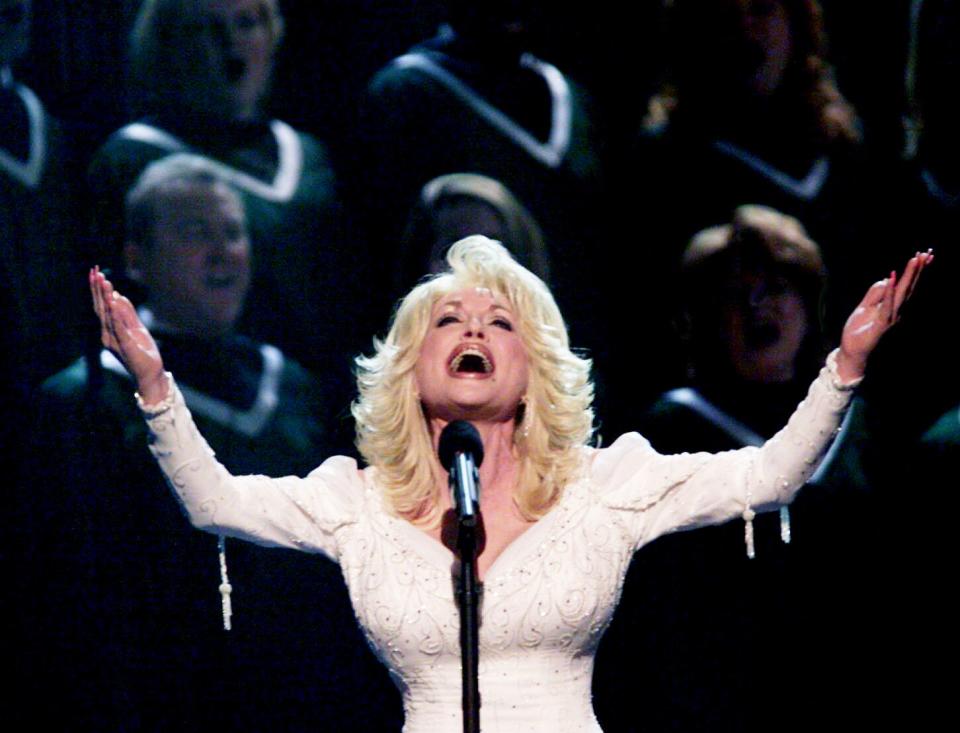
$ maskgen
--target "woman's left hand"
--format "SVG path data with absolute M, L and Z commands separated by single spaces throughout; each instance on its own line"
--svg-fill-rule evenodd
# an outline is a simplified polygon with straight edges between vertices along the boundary
M 887 278 L 874 284 L 848 319 L 843 330 L 837 362 L 839 377 L 845 381 L 852 381 L 863 376 L 868 358 L 886 331 L 898 321 L 901 307 L 909 298 L 914 290 L 923 269 L 933 261 L 933 253 L 929 251 L 924 253 L 918 253 L 909 260 L 902 276 L 898 279 L 895 271 Z

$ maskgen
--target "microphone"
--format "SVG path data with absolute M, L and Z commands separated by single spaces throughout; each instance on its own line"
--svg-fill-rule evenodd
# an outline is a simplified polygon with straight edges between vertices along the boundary
M 463 730 L 467 733 L 476 733 L 480 730 L 479 719 L 480 701 L 478 665 L 479 655 L 479 582 L 477 570 L 478 534 L 482 540 L 483 528 L 479 513 L 479 479 L 478 468 L 482 462 L 484 451 L 482 441 L 476 428 L 467 421 L 457 420 L 448 424 L 441 433 L 438 448 L 440 462 L 448 472 L 455 509 L 446 513 L 444 518 L 457 514 L 456 524 L 450 528 L 455 534 L 452 545 L 459 559 L 459 570 L 456 566 L 451 570 L 455 578 L 454 587 L 460 614 L 460 633 L 462 685 Z
M 476 527 L 479 511 L 479 479 L 478 468 L 482 463 L 484 452 L 482 441 L 478 432 L 472 424 L 463 420 L 457 420 L 448 424 L 441 433 L 438 452 L 441 463 L 449 473 L 450 487 L 460 523 Z

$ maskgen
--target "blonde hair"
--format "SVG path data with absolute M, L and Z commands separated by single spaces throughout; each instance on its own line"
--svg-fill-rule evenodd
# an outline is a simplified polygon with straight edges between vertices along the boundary
M 443 477 L 416 389 L 414 371 L 430 324 L 434 305 L 442 296 L 470 287 L 485 287 L 504 298 L 517 319 L 517 330 L 526 347 L 529 364 L 529 381 L 526 395 L 517 412 L 514 442 L 521 464 L 514 500 L 523 517 L 532 521 L 544 515 L 559 499 L 565 486 L 578 478 L 582 467 L 584 450 L 593 430 L 593 386 L 589 376 L 591 362 L 571 352 L 564 322 L 550 291 L 540 279 L 517 263 L 502 245 L 478 234 L 455 243 L 446 255 L 450 271 L 430 277 L 414 288 L 399 304 L 385 340 L 375 340 L 373 356 L 357 358 L 358 398 L 351 407 L 356 424 L 358 450 L 369 465 L 375 467 L 388 505 L 395 514 L 418 524 L 436 526 L 440 519 L 439 506 Z

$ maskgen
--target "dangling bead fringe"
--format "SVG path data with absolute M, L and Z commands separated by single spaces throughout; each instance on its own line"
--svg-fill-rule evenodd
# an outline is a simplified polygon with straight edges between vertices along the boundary
M 218 548 L 221 583 L 219 587 L 219 591 L 221 595 L 224 630 L 228 631 L 231 630 L 232 607 L 231 600 L 232 587 L 229 581 L 227 569 L 225 539 L 223 536 L 218 536 Z
M 788 505 L 784 506 L 779 509 L 780 519 L 780 533 L 781 539 L 784 544 L 790 544 L 791 540 L 791 519 Z
M 745 534 L 746 554 L 749 559 L 755 559 L 754 529 L 753 520 L 756 514 L 748 504 L 742 515 L 745 523 Z

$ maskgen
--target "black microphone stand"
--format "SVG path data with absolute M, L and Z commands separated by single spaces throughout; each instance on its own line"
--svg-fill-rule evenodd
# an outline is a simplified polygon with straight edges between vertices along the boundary
M 478 579 L 477 564 L 478 546 L 482 552 L 483 528 L 479 507 L 479 467 L 483 459 L 483 444 L 477 429 L 467 421 L 455 420 L 447 425 L 441 433 L 438 448 L 441 465 L 448 471 L 453 504 L 453 526 L 456 532 L 455 542 L 445 544 L 454 547 L 461 564 L 455 591 L 460 614 L 463 728 L 465 733 L 479 733 L 479 644 L 478 640 L 480 583 Z
M 460 637 L 461 649 L 463 728 L 464 733 L 480 733 L 479 712 L 480 706 L 478 670 L 479 652 L 478 634 L 479 624 L 479 595 L 480 591 L 476 563 L 479 514 L 458 518 L 456 549 L 461 563 L 456 592 L 460 615 Z

